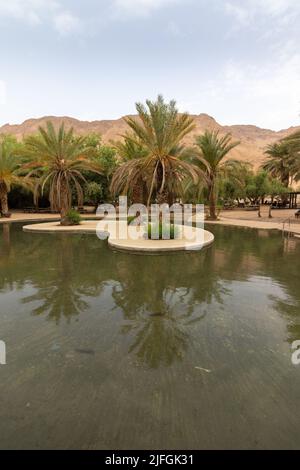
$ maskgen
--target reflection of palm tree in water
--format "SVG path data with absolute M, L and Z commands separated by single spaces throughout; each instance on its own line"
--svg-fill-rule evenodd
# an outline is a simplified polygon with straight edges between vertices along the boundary
M 174 361 L 182 359 L 189 343 L 189 326 L 193 323 L 199 322 L 206 314 L 205 312 L 189 320 L 185 315 L 177 315 L 171 310 L 159 314 L 137 315 L 136 318 L 126 322 L 122 328 L 122 332 L 126 334 L 133 335 L 133 340 L 129 349 L 129 353 L 134 352 L 138 360 L 143 363 L 152 368 L 156 368 L 161 365 L 170 366 Z
M 126 257 L 126 263 L 119 263 L 118 277 L 120 282 L 113 290 L 113 297 L 117 306 L 122 309 L 125 322 L 122 328 L 122 333 L 133 337 L 130 347 L 128 352 L 134 352 L 138 361 L 152 368 L 156 368 L 162 365 L 169 366 L 175 361 L 182 359 L 188 347 L 193 326 L 205 317 L 207 313 L 207 305 L 213 302 L 222 303 L 222 299 L 226 291 L 215 275 L 215 271 L 209 268 L 214 261 L 214 254 L 210 249 L 205 252 L 187 255 L 151 257 Z M 184 266 L 184 276 L 182 276 L 181 266 Z
M 224 227 L 220 226 L 214 229 L 217 232 L 215 240 L 214 248 L 226 252 L 226 264 L 224 264 L 222 271 L 222 277 L 229 279 L 247 280 L 250 276 L 259 274 L 261 277 L 271 278 L 273 282 L 278 283 L 280 287 L 278 295 L 269 295 L 273 307 L 286 321 L 287 336 L 286 340 L 290 343 L 300 338 L 300 292 L 299 288 L 300 262 L 300 244 L 298 240 L 294 239 L 289 240 L 283 239 L 274 231 L 270 232 L 245 229 L 234 230 L 234 228 Z M 239 236 L 243 230 L 243 237 Z M 235 248 L 240 245 L 240 249 Z
M 96 276 L 93 278 L 89 269 L 87 278 L 85 275 L 84 266 L 89 264 L 81 258 L 85 251 L 81 250 L 80 245 L 81 239 L 77 237 L 72 238 L 64 234 L 56 237 L 53 241 L 56 246 L 51 250 L 52 258 L 49 263 L 49 269 L 40 272 L 45 274 L 32 284 L 38 289 L 38 292 L 23 299 L 23 303 L 39 302 L 38 306 L 32 310 L 34 315 L 47 314 L 48 319 L 54 320 L 58 323 L 61 317 L 63 316 L 69 319 L 73 316 L 78 315 L 89 308 L 89 304 L 86 298 L 98 296 L 102 288 L 102 284 L 101 279 L 97 276 L 97 271 L 93 271 Z
M 3 223 L 1 224 L 0 225 L 0 229 L 2 232 L 0 239 L 0 259 L 8 258 L 10 256 L 11 248 L 10 226 L 10 224 L 8 223 Z

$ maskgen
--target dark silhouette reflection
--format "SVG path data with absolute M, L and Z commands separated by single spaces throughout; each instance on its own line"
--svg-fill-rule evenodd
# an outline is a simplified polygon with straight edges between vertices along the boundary
M 120 255 L 120 260 L 117 267 L 119 284 L 113 289 L 112 295 L 116 305 L 122 310 L 125 322 L 121 331 L 131 338 L 129 351 L 135 354 L 137 360 L 152 368 L 162 365 L 170 365 L 175 361 L 182 358 L 190 342 L 190 332 L 193 326 L 207 315 L 207 306 L 213 302 L 222 304 L 224 295 L 228 294 L 229 290 L 219 278 L 213 268 L 216 253 L 210 249 L 200 253 L 170 256 L 142 256 Z
M 164 293 L 161 299 L 155 299 L 153 304 L 148 302 L 147 307 L 140 306 L 135 310 L 124 312 L 124 323 L 121 330 L 123 334 L 128 335 L 132 340 L 128 351 L 135 354 L 138 361 L 143 363 L 149 367 L 155 368 L 161 365 L 169 366 L 176 360 L 181 360 L 188 347 L 190 340 L 190 328 L 204 318 L 207 312 L 202 310 L 201 306 L 196 303 L 192 306 L 191 297 L 186 293 L 180 291 L 183 289 L 175 289 Z M 122 308 L 122 300 L 120 301 L 119 293 L 123 298 L 123 292 L 115 290 L 113 295 L 117 305 Z
M 274 308 L 286 321 L 288 342 L 300 338 L 300 241 L 286 243 L 277 232 L 271 232 L 223 227 L 210 227 L 215 234 L 215 244 L 211 247 L 198 253 L 157 256 L 143 256 L 113 252 L 102 242 L 92 235 L 46 234 L 35 234 L 23 233 L 20 225 L 0 224 L 0 293 L 20 290 L 24 304 L 30 306 L 31 312 L 59 323 L 63 317 L 69 322 L 74 317 L 95 310 L 100 319 L 103 312 L 110 313 L 110 321 L 121 322 L 117 327 L 125 340 L 129 343 L 128 350 L 140 362 L 149 367 L 167 366 L 183 358 L 193 338 L 193 333 L 204 318 L 224 308 L 226 300 L 231 296 L 241 296 L 237 282 L 248 283 L 253 278 L 270 279 L 275 290 L 271 301 Z M 116 315 L 116 309 L 122 312 L 121 321 Z
M 38 290 L 35 294 L 28 296 L 23 299 L 23 303 L 38 302 L 38 306 L 33 308 L 32 313 L 38 315 L 45 314 L 49 320 L 53 319 L 58 323 L 62 316 L 70 320 L 70 318 L 86 311 L 89 307 L 89 298 L 96 297 L 100 295 L 103 286 L 101 277 L 96 269 L 90 270 L 90 260 L 85 257 L 86 251 L 84 247 L 86 241 L 85 237 L 71 237 L 66 234 L 60 234 L 52 239 L 53 246 L 50 255 L 46 263 L 46 269 L 42 270 L 43 275 L 39 279 L 32 282 L 33 287 Z
M 128 352 L 135 354 L 138 361 L 151 368 L 156 368 L 161 365 L 170 366 L 174 361 L 182 359 L 184 354 L 187 349 L 189 341 L 189 335 L 187 332 L 185 322 L 166 313 L 161 316 L 139 318 L 123 326 L 122 331 L 126 334 L 130 334 L 134 337 Z
M 287 341 L 291 343 L 300 339 L 300 240 L 293 238 L 286 239 L 276 231 L 241 229 L 236 230 L 229 227 L 218 227 L 213 230 L 216 234 L 215 250 L 225 253 L 221 271 L 222 277 L 229 279 L 246 280 L 254 276 L 271 279 L 279 294 L 269 296 L 274 308 L 286 321 Z
M 63 317 L 69 319 L 73 316 L 78 315 L 88 309 L 89 305 L 88 298 L 100 296 L 103 279 L 98 275 L 99 271 L 91 268 L 91 251 L 86 252 L 85 246 L 87 242 L 84 237 L 70 237 L 66 234 L 50 235 L 38 235 L 26 234 L 21 231 L 21 226 L 12 228 L 12 250 L 5 252 L 6 256 L 1 256 L 0 271 L 0 291 L 24 289 L 27 293 L 28 289 L 36 292 L 30 295 L 25 295 L 21 301 L 25 304 L 32 304 L 32 313 L 38 315 L 44 314 L 48 318 L 58 322 Z M 89 257 L 85 258 L 87 253 Z
M 11 225 L 8 223 L 1 223 L 0 226 L 0 268 L 2 263 L 2 265 L 4 265 L 6 258 L 7 260 L 10 256 L 12 247 L 11 242 Z
M 35 294 L 23 298 L 23 303 L 27 303 L 38 302 L 37 307 L 33 307 L 32 313 L 37 315 L 46 314 L 48 319 L 52 319 L 59 322 L 61 316 L 69 318 L 73 315 L 78 315 L 89 307 L 88 303 L 84 298 L 98 293 L 88 286 L 81 285 L 81 281 L 78 275 L 78 269 L 76 265 L 78 254 L 74 240 L 69 240 L 64 233 L 52 239 L 54 246 L 45 261 L 48 265 L 48 269 L 42 269 L 43 276 L 37 280 L 32 282 L 32 286 L 38 290 Z

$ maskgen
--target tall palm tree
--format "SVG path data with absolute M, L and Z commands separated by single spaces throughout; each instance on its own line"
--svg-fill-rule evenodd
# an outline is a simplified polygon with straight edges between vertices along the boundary
M 278 178 L 287 189 L 290 183 L 292 165 L 291 167 L 292 158 L 289 146 L 286 142 L 281 141 L 281 142 L 274 143 L 268 146 L 265 152 L 267 158 L 262 167 L 264 171 L 266 171 L 274 178 Z
M 141 163 L 148 155 L 148 151 L 139 140 L 137 142 L 134 134 L 126 133 L 123 137 L 123 141 L 112 142 L 113 146 L 116 150 L 118 159 L 121 164 L 112 181 L 111 190 L 114 194 L 126 194 L 130 196 L 133 203 L 138 203 L 145 202 L 145 194 L 147 190 L 146 186 L 146 182 L 143 176 L 142 171 L 138 171 L 135 176 L 132 175 L 130 179 L 127 178 L 128 172 L 128 166 L 131 167 L 131 162 L 140 159 Z M 137 165 L 136 169 L 140 170 L 139 165 Z
M 24 176 L 24 166 L 22 160 L 18 154 L 17 147 L 17 143 L 8 137 L 3 137 L 0 142 L 0 212 L 4 217 L 8 215 L 9 208 L 8 207 L 8 194 L 13 185 L 17 185 L 30 188 L 30 180 Z
M 49 198 L 52 209 L 60 212 L 62 225 L 66 220 L 66 216 L 72 204 L 72 189 L 74 188 L 77 194 L 78 206 L 83 205 L 83 191 L 82 186 L 86 181 L 82 173 L 85 171 L 90 171 L 101 174 L 100 169 L 98 164 L 92 161 L 94 149 L 86 145 L 86 137 L 75 137 L 73 127 L 66 131 L 63 122 L 56 133 L 53 123 L 49 121 L 46 125 L 46 129 L 39 127 L 39 134 L 36 136 L 30 136 L 25 139 L 25 148 L 24 152 L 31 162 L 27 165 L 32 168 L 32 174 L 36 174 L 39 176 L 35 192 L 36 198 L 40 190 L 42 194 L 46 186 L 49 188 Z
M 162 96 L 158 96 L 157 100 L 153 102 L 149 100 L 146 101 L 146 106 L 140 103 L 136 104 L 139 119 L 129 117 L 125 120 L 133 133 L 129 139 L 134 144 L 142 144 L 148 155 L 127 162 L 116 171 L 112 183 L 112 191 L 114 192 L 119 188 L 127 189 L 142 177 L 146 181 L 148 192 L 147 204 L 150 205 L 153 195 L 158 203 L 169 202 L 178 191 L 183 181 L 190 174 L 196 181 L 198 174 L 193 166 L 181 158 L 180 143 L 184 137 L 194 129 L 193 119 L 186 113 L 180 115 L 176 107 L 176 102 L 165 103 Z
M 292 180 L 293 178 L 296 182 L 300 180 L 300 131 L 296 131 L 289 136 L 282 140 L 282 143 L 287 145 L 289 150 L 290 156 L 291 174 Z
M 192 156 L 192 160 L 205 174 L 206 183 L 208 192 L 210 219 L 215 220 L 217 219 L 216 211 L 217 191 L 217 186 L 218 178 L 225 175 L 227 171 L 232 171 L 234 166 L 238 164 L 235 160 L 224 161 L 225 158 L 231 150 L 239 145 L 238 141 L 233 142 L 230 134 L 226 134 L 225 136 L 220 136 L 218 131 L 212 131 L 206 130 L 204 134 L 196 137 L 195 141 L 196 147 Z

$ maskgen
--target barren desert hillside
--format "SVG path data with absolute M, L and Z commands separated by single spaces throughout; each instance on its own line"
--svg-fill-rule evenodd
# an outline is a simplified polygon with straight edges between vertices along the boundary
M 195 131 L 185 138 L 185 143 L 189 145 L 193 144 L 194 136 L 202 133 L 206 129 L 217 129 L 222 133 L 231 133 L 233 138 L 239 140 L 242 144 L 232 151 L 231 158 L 236 158 L 243 161 L 249 161 L 257 169 L 264 159 L 264 151 L 268 144 L 270 144 L 280 139 L 297 130 L 300 130 L 300 127 L 293 127 L 278 132 L 249 125 L 242 125 L 222 126 L 213 118 L 205 114 L 193 115 L 196 126 Z M 83 121 L 68 117 L 45 116 L 41 118 L 27 120 L 21 124 L 15 125 L 6 124 L 0 128 L 0 133 L 7 133 L 15 135 L 20 140 L 24 136 L 37 132 L 39 126 L 43 126 L 49 120 L 53 121 L 57 128 L 61 122 L 65 122 L 66 127 L 74 127 L 76 133 L 83 135 L 94 132 L 102 134 L 103 142 L 108 143 L 113 140 L 120 139 L 127 129 L 127 125 L 123 118 L 115 120 Z

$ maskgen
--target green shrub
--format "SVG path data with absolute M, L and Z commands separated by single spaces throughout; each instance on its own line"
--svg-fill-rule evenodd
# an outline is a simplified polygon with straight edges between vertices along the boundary
M 85 201 L 92 204 L 97 206 L 101 201 L 103 197 L 103 188 L 101 184 L 92 181 L 87 183 L 86 184 L 84 188 Z
M 153 232 L 153 237 L 157 237 L 158 234 L 159 236 L 158 240 L 167 239 L 177 239 L 179 236 L 179 227 L 173 224 L 164 224 L 160 222 L 158 226 L 158 224 L 148 224 L 147 235 L 148 233 L 148 239 L 152 239 L 152 235 Z M 153 238 L 153 239 L 157 239 L 158 238 Z
M 128 216 L 127 219 L 127 224 L 130 225 L 136 218 L 136 216 Z
M 71 226 L 72 225 L 79 225 L 82 219 L 81 216 L 76 210 L 72 209 L 70 210 L 69 210 L 66 216 L 67 219 Z

